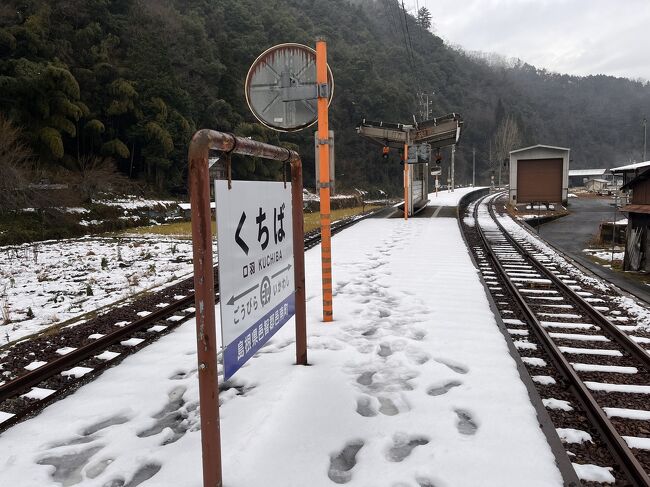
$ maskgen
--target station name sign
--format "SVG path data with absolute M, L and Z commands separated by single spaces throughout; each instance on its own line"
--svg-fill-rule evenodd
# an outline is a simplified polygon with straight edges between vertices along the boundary
M 291 185 L 280 182 L 232 181 L 232 190 L 228 189 L 227 181 L 215 180 L 218 256 L 222 341 L 224 348 L 224 378 L 228 379 L 270 339 L 295 313 L 291 200 Z

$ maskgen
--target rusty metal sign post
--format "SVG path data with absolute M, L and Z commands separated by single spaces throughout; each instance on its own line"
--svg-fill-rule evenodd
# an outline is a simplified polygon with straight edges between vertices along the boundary
M 304 245 L 302 183 L 302 165 L 299 155 L 294 151 L 211 130 L 201 130 L 194 135 L 190 143 L 188 156 L 189 162 L 189 186 L 192 215 L 193 258 L 197 339 L 197 349 L 203 468 L 203 487 L 222 487 L 222 472 L 217 363 L 217 337 L 215 319 L 215 296 L 212 242 L 208 156 L 210 150 L 246 155 L 290 163 L 293 227 L 295 300 L 296 364 L 307 365 L 304 254 Z

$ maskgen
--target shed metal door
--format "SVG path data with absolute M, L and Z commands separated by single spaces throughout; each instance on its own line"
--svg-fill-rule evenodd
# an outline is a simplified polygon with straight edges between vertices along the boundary
M 562 159 L 523 159 L 517 161 L 517 203 L 550 202 L 562 202 Z

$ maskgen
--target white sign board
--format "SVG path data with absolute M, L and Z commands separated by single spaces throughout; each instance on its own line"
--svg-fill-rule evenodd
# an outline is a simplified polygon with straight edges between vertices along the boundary
M 291 198 L 291 184 L 280 182 L 234 181 L 230 190 L 226 180 L 215 180 L 218 256 L 222 341 L 224 348 L 224 378 L 228 379 L 285 323 L 293 316 L 295 311 Z
M 429 144 L 424 143 L 420 144 L 412 144 L 408 146 L 408 158 L 407 162 L 411 164 L 428 163 L 431 159 L 431 148 Z

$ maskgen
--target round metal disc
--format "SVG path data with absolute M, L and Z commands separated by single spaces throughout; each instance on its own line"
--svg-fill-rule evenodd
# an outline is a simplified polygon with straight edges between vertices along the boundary
M 280 131 L 297 131 L 313 125 L 317 120 L 318 116 L 316 92 L 316 50 L 302 44 L 288 43 L 274 46 L 263 53 L 255 60 L 248 72 L 245 85 L 246 100 L 251 111 L 260 122 L 269 128 Z M 331 103 L 334 87 L 332 74 L 328 65 L 329 103 Z

